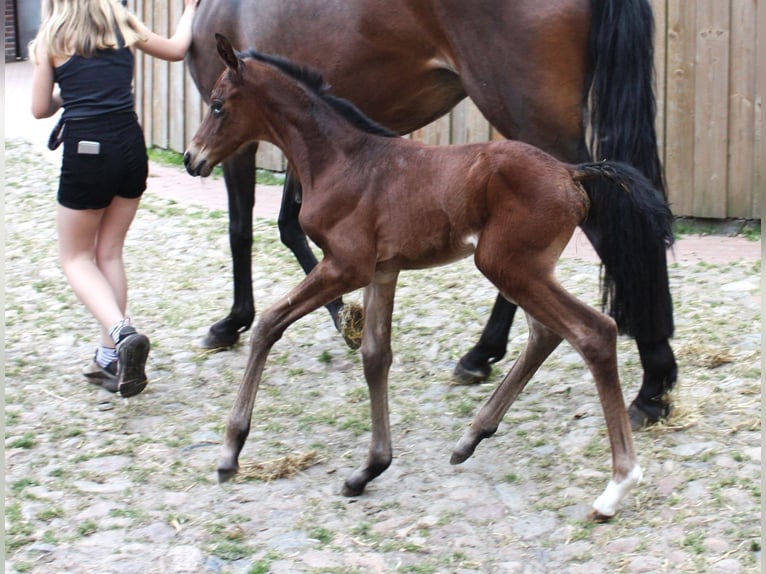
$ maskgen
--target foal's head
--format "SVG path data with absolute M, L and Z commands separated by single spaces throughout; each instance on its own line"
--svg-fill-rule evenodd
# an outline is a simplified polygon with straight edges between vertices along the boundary
M 276 118 L 267 119 L 267 112 L 278 105 L 281 113 L 280 124 L 312 113 L 312 105 L 307 105 L 306 98 L 315 98 L 319 105 L 326 104 L 338 115 L 331 121 L 346 122 L 367 133 L 387 137 L 397 137 L 398 134 L 374 122 L 348 101 L 331 94 L 319 71 L 313 68 L 301 66 L 283 58 L 251 50 L 240 53 L 236 52 L 226 37 L 216 33 L 217 49 L 226 67 L 213 88 L 210 99 L 210 108 L 188 148 L 184 158 L 187 169 L 191 175 L 208 176 L 215 166 L 247 142 L 264 140 L 275 143 L 273 124 Z M 287 98 L 287 92 L 297 85 L 304 95 L 297 98 Z
M 268 127 L 257 103 L 259 96 L 257 82 L 261 77 L 273 71 L 268 66 L 256 61 L 246 63 L 242 55 L 236 52 L 228 39 L 222 35 L 216 33 L 217 49 L 226 67 L 218 79 L 211 93 L 209 109 L 185 153 L 184 160 L 187 169 L 191 175 L 208 176 L 215 166 L 247 142 L 263 139 L 267 132 Z

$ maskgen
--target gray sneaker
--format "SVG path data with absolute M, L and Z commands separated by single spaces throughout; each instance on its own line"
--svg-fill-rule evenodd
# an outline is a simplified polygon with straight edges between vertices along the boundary
M 148 384 L 145 367 L 150 348 L 150 341 L 145 335 L 137 333 L 133 326 L 126 326 L 121 329 L 117 343 L 118 360 L 117 379 L 117 389 L 122 396 L 126 398 L 134 396 L 142 392 Z
M 113 393 L 118 392 L 118 361 L 114 360 L 105 367 L 101 367 L 96 361 L 94 356 L 94 359 L 88 367 L 84 370 L 83 374 L 89 383 L 101 387 L 107 391 Z

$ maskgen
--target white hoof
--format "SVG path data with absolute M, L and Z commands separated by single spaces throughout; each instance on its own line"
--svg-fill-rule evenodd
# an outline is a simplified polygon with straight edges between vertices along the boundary
M 625 479 L 618 483 L 613 480 L 610 481 L 606 489 L 597 499 L 594 503 L 591 517 L 597 520 L 607 520 L 611 518 L 616 514 L 620 504 L 623 499 L 632 488 L 641 481 L 643 474 L 639 465 L 635 465 Z

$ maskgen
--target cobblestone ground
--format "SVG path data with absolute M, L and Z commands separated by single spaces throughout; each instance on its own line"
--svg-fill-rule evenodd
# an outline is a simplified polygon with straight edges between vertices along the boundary
M 217 354 L 202 353 L 194 344 L 232 303 L 226 214 L 150 196 L 145 199 L 125 247 L 134 322 L 152 338 L 148 391 L 126 402 L 86 384 L 80 374 L 95 348 L 96 327 L 66 285 L 56 261 L 54 213 L 56 171 L 22 141 L 6 142 L 5 186 L 5 342 L 6 572 L 127 574 L 132 573 L 611 573 L 615 572 L 730 573 L 760 572 L 761 348 L 760 260 L 671 265 L 678 331 L 673 342 L 680 366 L 676 416 L 669 424 L 634 436 L 645 477 L 612 523 L 595 525 L 586 520 L 590 505 L 609 480 L 609 448 L 595 389 L 579 357 L 565 344 L 556 351 L 508 413 L 496 436 L 481 445 L 472 459 L 459 466 L 449 466 L 450 450 L 511 361 L 501 361 L 489 383 L 472 387 L 453 386 L 450 377 L 455 361 L 475 342 L 495 294 L 467 260 L 446 268 L 403 274 L 395 311 L 391 392 L 394 464 L 359 497 L 346 499 L 338 493 L 344 477 L 365 457 L 369 436 L 368 405 L 358 354 L 345 348 L 324 312 L 316 312 L 290 328 L 272 352 L 255 408 L 252 430 L 240 460 L 245 464 L 314 452 L 319 462 L 293 477 L 266 482 L 244 477 L 220 486 L 214 475 L 225 421 L 243 372 L 248 345 Z M 260 310 L 300 279 L 300 270 L 280 243 L 274 222 L 259 219 L 255 224 L 254 286 Z M 598 267 L 592 263 L 570 258 L 560 263 L 561 282 L 583 299 L 597 302 Z M 631 400 L 642 376 L 634 343 L 621 339 L 618 352 L 625 396 Z M 526 335 L 522 320 L 513 327 L 509 358 L 519 351 Z

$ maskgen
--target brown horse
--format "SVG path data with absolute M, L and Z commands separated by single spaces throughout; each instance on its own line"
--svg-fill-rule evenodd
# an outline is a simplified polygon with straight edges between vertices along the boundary
M 593 376 L 605 416 L 612 451 L 613 475 L 607 488 L 594 504 L 592 516 L 601 519 L 613 517 L 623 496 L 641 477 L 619 380 L 616 353 L 616 321 L 574 298 L 554 279 L 555 264 L 578 224 L 608 208 L 620 220 L 597 218 L 603 240 L 634 266 L 620 268 L 626 274 L 615 278 L 618 288 L 644 273 L 645 254 L 670 245 L 672 217 L 660 193 L 636 170 L 618 163 L 568 165 L 525 143 L 509 141 L 442 147 L 429 146 L 399 137 L 367 119 L 353 105 L 328 93 L 319 72 L 253 50 L 239 55 L 224 36 L 217 35 L 218 51 L 227 67 L 210 95 L 211 106 L 184 157 L 189 174 L 208 176 L 212 168 L 248 141 L 270 141 L 284 151 L 304 188 L 299 223 L 325 256 L 296 288 L 262 313 L 254 328 L 244 379 L 227 424 L 224 455 L 218 467 L 219 479 L 226 480 L 238 469 L 238 459 L 249 432 L 256 394 L 269 351 L 290 324 L 344 294 L 363 287 L 365 319 L 361 350 L 372 410 L 372 438 L 367 461 L 344 482 L 345 495 L 361 495 L 367 483 L 387 469 L 392 459 L 386 378 L 392 361 L 390 338 L 395 289 L 400 271 L 445 264 L 473 253 L 476 266 L 504 295 L 526 310 L 530 330 L 527 346 L 454 449 L 451 462 L 459 463 L 470 457 L 479 442 L 495 432 L 503 416 L 533 374 L 564 338 L 582 355 Z M 587 192 L 579 182 L 596 179 L 608 182 L 608 188 Z
M 440 117 L 468 95 L 494 127 L 506 137 L 530 143 L 569 163 L 589 162 L 592 158 L 625 161 L 642 171 L 658 189 L 663 189 L 654 128 L 655 102 L 652 87 L 653 16 L 648 0 L 360 0 L 351 2 L 317 0 L 205 0 L 196 14 L 189 66 L 200 92 L 206 100 L 224 66 L 216 56 L 213 33 L 224 33 L 236 46 L 249 46 L 318 68 L 338 96 L 348 99 L 377 122 L 404 135 Z M 642 386 L 629 411 L 634 429 L 659 419 L 670 410 L 665 398 L 676 379 L 677 367 L 669 341 L 674 329 L 664 249 L 646 259 L 652 277 L 616 290 L 612 277 L 624 262 L 622 258 L 607 259 L 594 213 L 581 225 L 604 262 L 604 303 L 622 331 L 636 338 L 644 372 Z M 229 199 L 230 235 L 234 275 L 234 303 L 228 316 L 212 325 L 203 345 L 212 348 L 231 346 L 252 323 L 255 313 L 251 275 L 252 221 L 256 141 L 250 141 L 222 162 Z M 500 295 L 478 343 L 460 359 L 454 373 L 468 382 L 488 378 L 493 364 L 504 356 L 516 306 Z M 298 223 L 299 182 L 289 172 L 279 222 L 282 240 L 294 251 L 306 273 L 317 263 Z M 336 322 L 341 303 L 338 299 L 327 306 Z M 586 121 L 592 133 L 590 153 L 586 144 Z M 617 214 L 601 213 L 598 217 L 615 218 Z

